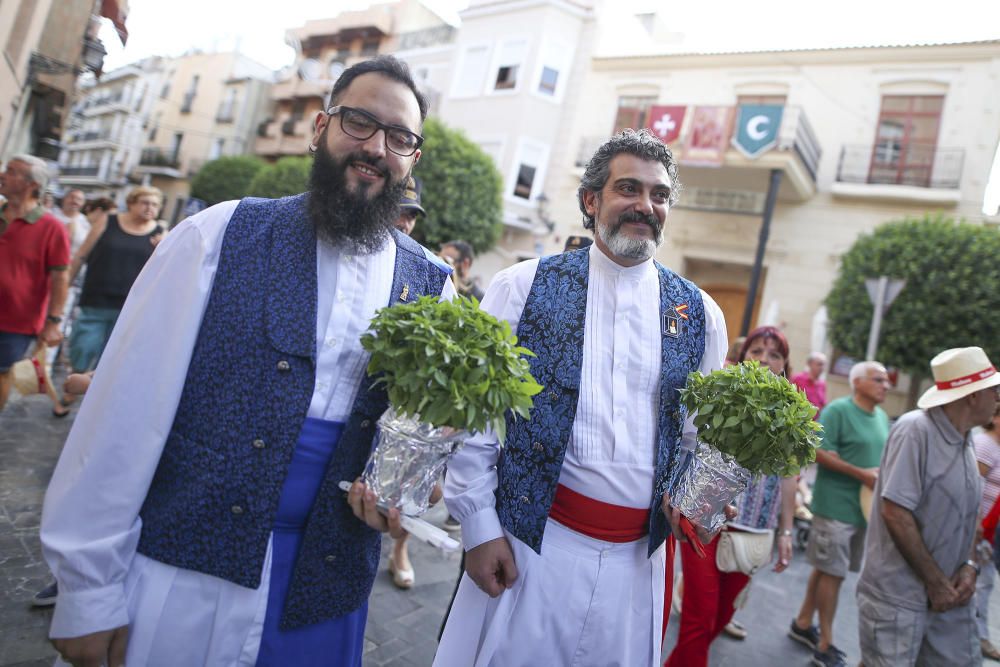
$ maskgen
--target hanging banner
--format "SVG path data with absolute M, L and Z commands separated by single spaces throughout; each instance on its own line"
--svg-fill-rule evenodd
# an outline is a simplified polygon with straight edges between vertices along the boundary
M 778 138 L 784 107 L 776 105 L 741 105 L 739 109 L 736 131 L 731 144 L 750 159 L 755 159 L 775 146 Z
M 687 107 L 683 106 L 651 106 L 649 112 L 648 128 L 666 144 L 671 144 L 679 138 Z
M 733 107 L 723 106 L 696 106 L 694 108 L 682 161 L 686 164 L 704 166 L 722 166 L 732 131 Z

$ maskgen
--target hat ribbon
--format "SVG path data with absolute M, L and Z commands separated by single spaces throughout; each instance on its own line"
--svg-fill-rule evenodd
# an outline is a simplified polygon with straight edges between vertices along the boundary
M 936 387 L 941 390 L 955 389 L 986 378 L 993 375 L 997 372 L 992 365 L 985 369 L 972 374 L 950 380 L 936 382 Z

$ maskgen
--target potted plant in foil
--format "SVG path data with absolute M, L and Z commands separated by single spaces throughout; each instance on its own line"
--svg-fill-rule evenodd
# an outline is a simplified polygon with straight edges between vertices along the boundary
M 527 419 L 533 403 L 532 397 L 543 389 L 532 377 L 525 356 L 533 353 L 518 345 L 509 324 L 480 309 L 476 301 L 462 296 L 446 302 L 426 295 L 413 303 L 382 308 L 372 320 L 371 331 L 362 336 L 361 344 L 371 355 L 367 371 L 387 388 L 390 407 L 379 420 L 379 433 L 363 477 L 384 505 L 399 508 L 404 515 L 417 516 L 426 510 L 430 493 L 448 458 L 470 434 L 492 428 L 502 443 L 506 434 L 505 418 L 508 412 Z
M 693 371 L 688 377 L 686 386 L 681 392 L 681 402 L 690 412 L 695 412 L 694 423 L 698 431 L 699 444 L 689 466 L 681 477 L 672 500 L 683 515 L 682 527 L 697 550 L 699 546 L 693 522 L 710 532 L 718 530 L 724 522 L 723 509 L 743 491 L 753 477 L 760 475 L 791 476 L 814 460 L 821 426 L 813 420 L 817 410 L 794 385 L 754 361 L 745 361 L 708 374 Z

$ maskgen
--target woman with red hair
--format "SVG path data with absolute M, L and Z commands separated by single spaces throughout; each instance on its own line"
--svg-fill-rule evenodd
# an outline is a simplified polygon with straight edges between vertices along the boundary
M 707 665 L 710 644 L 730 621 L 750 580 L 749 576 L 739 572 L 721 572 L 715 563 L 719 539 L 718 535 L 710 544 L 704 546 L 705 556 L 700 558 L 688 543 L 680 543 L 684 584 L 681 619 L 678 641 L 664 667 L 703 667 Z M 780 525 L 777 538 L 778 558 L 773 570 L 780 572 L 786 569 L 792 557 L 792 532 L 795 504 L 795 478 L 782 478 L 775 476 L 762 476 L 752 481 L 747 491 L 736 501 L 738 515 L 728 523 L 726 530 L 773 534 Z M 750 331 L 740 350 L 738 361 L 755 360 L 778 375 L 789 376 L 789 345 L 783 333 L 775 327 L 765 326 Z

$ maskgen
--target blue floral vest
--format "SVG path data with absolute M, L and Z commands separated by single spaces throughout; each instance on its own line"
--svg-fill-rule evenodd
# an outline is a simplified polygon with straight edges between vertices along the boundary
M 507 419 L 507 436 L 498 464 L 497 509 L 502 527 L 540 554 L 544 526 L 552 504 L 577 409 L 582 364 L 589 268 L 589 248 L 541 259 L 518 325 L 518 342 L 538 355 L 530 359 L 531 373 L 545 389 L 536 396 L 530 420 Z M 688 373 L 699 368 L 705 347 L 704 305 L 698 287 L 657 263 L 660 285 L 660 312 L 664 331 L 671 331 L 671 325 L 679 327 L 676 337 L 663 332 L 659 420 L 655 478 L 650 505 L 649 555 L 663 543 L 670 528 L 660 508 L 663 495 L 674 491 L 681 457 L 676 456 L 686 415 L 677 391 L 685 385 Z M 674 307 L 686 304 L 687 320 L 675 316 Z
M 246 587 L 257 589 L 284 478 L 313 394 L 316 374 L 317 262 L 315 231 L 307 221 L 305 194 L 277 200 L 244 199 L 235 210 L 226 229 L 217 270 L 171 430 L 141 512 L 142 528 L 138 551 L 163 563 L 216 576 Z M 303 626 L 349 613 L 368 598 L 380 556 L 380 535 L 354 517 L 337 483 L 359 477 L 371 448 L 377 419 L 387 407 L 386 392 L 363 381 L 308 520 L 280 622 L 283 629 Z M 397 232 L 397 253 L 390 305 L 441 292 L 448 270 L 434 263 L 420 245 Z

